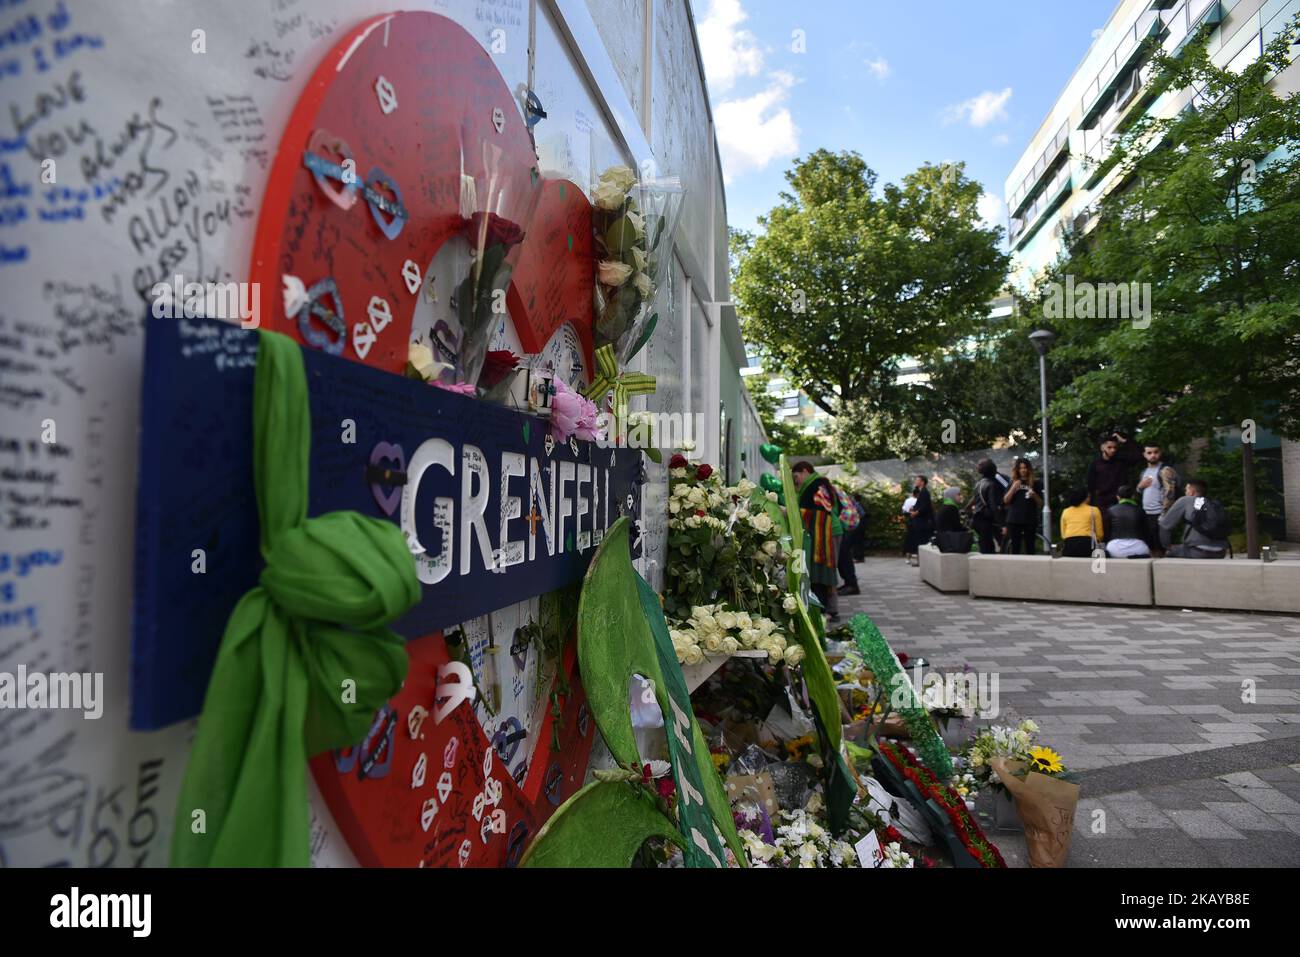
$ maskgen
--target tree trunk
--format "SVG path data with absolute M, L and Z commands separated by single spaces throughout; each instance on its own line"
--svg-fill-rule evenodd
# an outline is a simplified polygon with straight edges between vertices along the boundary
M 1253 443 L 1242 443 L 1243 499 L 1245 516 L 1247 557 L 1251 559 L 1259 559 L 1260 555 L 1259 545 L 1254 456 L 1253 455 Z

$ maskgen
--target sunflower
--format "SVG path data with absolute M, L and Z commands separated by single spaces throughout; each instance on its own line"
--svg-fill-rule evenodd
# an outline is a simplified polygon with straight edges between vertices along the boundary
M 1030 749 L 1031 770 L 1046 774 L 1054 774 L 1062 772 L 1064 768 L 1059 755 L 1050 748 L 1040 746 L 1036 746 Z

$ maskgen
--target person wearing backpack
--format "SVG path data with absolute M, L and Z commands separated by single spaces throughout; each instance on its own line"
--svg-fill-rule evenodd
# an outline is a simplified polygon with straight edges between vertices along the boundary
M 1228 537 L 1231 531 L 1231 522 L 1225 506 L 1216 499 L 1209 498 L 1206 482 L 1199 479 L 1189 479 L 1185 485 L 1183 497 L 1175 501 L 1160 519 L 1161 542 L 1169 558 L 1210 559 L 1224 558 L 1229 550 Z M 1182 544 L 1170 546 L 1174 529 L 1186 525 Z
M 844 489 L 835 487 L 840 509 L 840 521 L 844 530 L 838 546 L 838 570 L 845 583 L 839 590 L 839 595 L 856 595 L 860 594 L 853 554 L 855 542 L 865 535 L 865 526 L 863 522 L 863 511 L 853 495 Z
M 970 506 L 972 530 L 978 535 L 980 554 L 995 554 L 1007 521 L 1003 501 L 1010 481 L 998 473 L 996 466 L 990 459 L 985 458 L 978 463 L 977 470 L 981 476 L 974 489 Z

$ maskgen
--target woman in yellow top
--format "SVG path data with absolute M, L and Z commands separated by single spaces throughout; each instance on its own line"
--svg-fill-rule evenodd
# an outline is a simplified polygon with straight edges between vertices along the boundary
M 1067 557 L 1089 558 L 1104 537 L 1101 511 L 1090 504 L 1090 496 L 1087 488 L 1076 488 L 1065 497 L 1069 506 L 1061 513 L 1060 530 L 1063 541 L 1062 554 Z

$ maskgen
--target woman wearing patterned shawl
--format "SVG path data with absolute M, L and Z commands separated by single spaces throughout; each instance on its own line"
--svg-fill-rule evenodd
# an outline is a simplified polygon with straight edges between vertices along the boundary
M 808 545 L 808 565 L 811 588 L 825 609 L 829 621 L 838 621 L 837 572 L 838 538 L 844 532 L 839 519 L 837 496 L 829 480 L 816 474 L 811 464 L 802 460 L 793 467 L 792 475 L 799 490 L 799 507 Z

